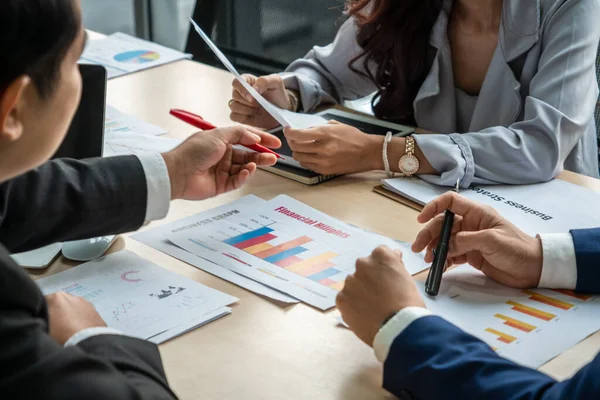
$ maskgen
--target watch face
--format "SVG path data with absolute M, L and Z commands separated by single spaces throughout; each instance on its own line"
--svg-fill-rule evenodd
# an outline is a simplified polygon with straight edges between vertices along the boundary
M 419 162 L 417 158 L 412 155 L 404 155 L 400 160 L 399 164 L 399 168 L 401 169 L 403 173 L 408 174 L 412 174 L 416 172 L 418 170 L 419 166 Z

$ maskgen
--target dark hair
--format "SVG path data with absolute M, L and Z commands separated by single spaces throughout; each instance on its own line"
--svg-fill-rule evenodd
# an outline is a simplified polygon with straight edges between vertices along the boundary
M 0 66 L 0 93 L 6 89 L 14 80 L 23 75 L 29 75 L 41 96 L 46 97 L 50 95 L 60 74 L 60 67 L 69 49 L 78 35 L 81 23 L 79 14 L 75 9 L 74 0 L 0 0 L 0 53 L 1 57 Z
M 350 62 L 350 68 L 357 72 L 356 62 L 362 59 L 366 74 L 379 88 L 372 102 L 375 115 L 379 118 L 398 122 L 414 124 L 413 102 L 431 67 L 432 59 L 430 55 L 429 37 L 443 6 L 443 0 L 347 0 L 346 13 L 356 20 L 358 28 L 357 40 L 364 52 Z M 372 71 L 368 65 L 376 65 L 376 70 Z

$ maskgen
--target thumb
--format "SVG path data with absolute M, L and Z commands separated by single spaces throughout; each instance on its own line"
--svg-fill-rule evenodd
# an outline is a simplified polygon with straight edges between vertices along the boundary
M 458 232 L 450 242 L 450 246 L 448 254 L 448 257 L 458 257 L 473 251 L 482 251 L 485 247 L 490 238 L 487 230 L 482 231 L 476 231 L 472 232 L 468 231 Z
M 231 128 L 221 129 L 215 132 L 216 136 L 223 142 L 226 144 L 237 145 L 235 144 L 247 145 L 251 145 L 256 144 L 261 142 L 261 138 L 260 136 L 249 131 L 246 127 L 242 126 L 236 126 Z
M 258 93 L 262 94 L 266 91 L 270 89 L 274 89 L 278 87 L 281 83 L 281 77 L 276 74 L 268 75 L 257 78 L 253 86 L 257 91 Z

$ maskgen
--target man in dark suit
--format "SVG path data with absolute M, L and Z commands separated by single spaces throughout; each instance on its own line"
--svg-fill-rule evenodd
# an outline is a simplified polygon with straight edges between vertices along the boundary
M 175 395 L 168 386 L 157 347 L 144 341 L 124 336 L 108 328 L 91 304 L 82 299 L 65 294 L 52 295 L 46 301 L 33 281 L 10 259 L 9 252 L 24 251 L 53 242 L 120 233 L 137 229 L 146 221 L 165 217 L 171 199 L 201 200 L 238 188 L 255 172 L 257 165 L 273 165 L 275 156 L 235 151 L 232 145 L 261 143 L 275 148 L 281 143 L 270 135 L 241 126 L 216 130 L 193 136 L 170 153 L 88 160 L 83 162 L 64 160 L 45 163 L 58 147 L 64 136 L 77 107 L 81 91 L 81 78 L 76 65 L 85 44 L 79 0 L 1 0 L 0 5 L 0 53 L 3 58 L 0 67 L 0 399 L 173 399 Z
M 344 319 L 359 338 L 374 348 L 377 358 L 384 363 L 384 388 L 404 399 L 540 399 L 600 399 L 600 355 L 565 382 L 558 382 L 539 372 L 516 364 L 500 357 L 488 345 L 428 311 L 411 277 L 404 267 L 401 253 L 382 247 L 375 250 L 371 256 L 358 260 L 355 274 L 349 277 L 343 290 L 338 297 L 338 305 Z M 414 241 L 413 250 L 417 252 L 427 249 L 426 261 L 433 261 L 432 252 L 439 238 L 444 212 L 447 208 L 456 214 L 455 227 L 448 256 L 450 264 L 470 264 L 498 282 L 515 288 L 539 287 L 569 289 L 590 293 L 600 293 L 600 275 L 598 265 L 600 258 L 600 229 L 576 230 L 563 234 L 529 236 L 503 218 L 493 209 L 470 201 L 454 193 L 448 193 L 433 201 L 425 207 L 419 217 L 421 223 L 429 222 Z

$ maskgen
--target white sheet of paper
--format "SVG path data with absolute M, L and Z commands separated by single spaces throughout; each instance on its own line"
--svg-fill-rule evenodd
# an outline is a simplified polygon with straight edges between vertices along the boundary
M 444 274 L 440 292 L 437 297 L 432 298 L 424 294 L 424 282 L 416 282 L 423 295 L 427 308 L 490 345 L 500 355 L 531 368 L 537 368 L 600 329 L 600 301 L 597 297 L 577 298 L 573 293 L 542 289 L 528 290 L 512 289 L 495 282 L 470 266 L 461 266 Z
M 93 40 L 89 41 L 83 54 L 80 59 L 80 62 L 97 64 L 105 66 L 108 72 L 108 79 L 151 68 L 184 59 L 191 58 L 190 55 L 147 41 L 122 33 L 115 33 L 103 39 Z
M 185 262 L 213 275 L 258 294 L 283 303 L 298 303 L 298 300 L 279 291 L 221 266 L 196 255 L 174 244 L 167 239 L 167 234 L 172 231 L 180 229 L 199 225 L 205 220 L 224 213 L 233 208 L 242 210 L 248 207 L 259 206 L 267 202 L 263 199 L 250 195 L 226 205 L 167 224 L 131 235 L 133 239 L 138 241 Z
M 151 338 L 216 310 L 220 310 L 238 300 L 235 298 L 164 269 L 128 251 L 121 251 L 81 265 L 66 271 L 36 281 L 43 293 L 48 294 L 62 291 L 84 298 L 93 304 L 108 326 L 119 330 L 128 335 L 145 339 Z
M 566 233 L 573 229 L 581 229 L 592 228 L 600 226 L 600 194 L 589 189 L 558 179 L 544 183 L 529 185 L 511 185 L 483 186 L 473 185 L 468 189 L 461 189 L 461 195 L 465 197 L 488 205 L 494 208 L 504 217 L 529 234 L 534 235 L 542 233 Z M 449 190 L 449 188 L 436 186 L 421 180 L 397 178 L 385 180 L 383 184 L 386 188 L 422 204 L 427 203 Z
M 111 106 L 107 105 L 105 117 L 105 135 L 121 133 L 132 133 L 140 135 L 159 136 L 168 133 L 165 129 L 148 123 L 135 117 L 126 114 Z
M 129 154 L 140 154 L 144 152 L 164 153 L 173 149 L 183 142 L 183 140 L 164 137 L 141 135 L 133 133 L 114 133 L 105 136 L 104 147 L 104 156 L 107 157 Z
M 185 334 L 227 315 L 231 314 L 232 310 L 228 306 L 208 313 L 184 323 L 148 339 L 149 341 L 158 345 L 172 339 Z
M 329 309 L 335 305 L 335 299 L 347 276 L 354 272 L 356 259 L 368 255 L 381 244 L 382 240 L 337 220 L 287 196 L 279 196 L 269 202 L 242 209 L 231 203 L 229 208 L 220 208 L 221 213 L 205 219 L 195 225 L 166 232 L 167 239 L 189 252 L 213 262 L 227 269 L 274 288 L 321 309 Z M 407 264 L 408 271 L 413 274 L 428 266 L 424 263 Z M 390 240 L 386 243 L 395 248 L 402 247 Z
M 315 115 L 295 113 L 280 108 L 274 105 L 267 100 L 250 85 L 245 80 L 233 65 L 214 43 L 196 23 L 191 17 L 190 21 L 196 31 L 222 63 L 235 77 L 240 83 L 275 120 L 283 127 L 292 127 L 298 129 L 303 129 L 322 125 L 328 122 L 324 118 Z

